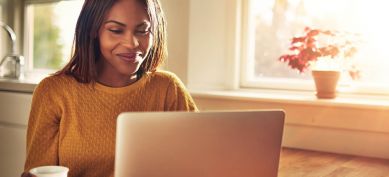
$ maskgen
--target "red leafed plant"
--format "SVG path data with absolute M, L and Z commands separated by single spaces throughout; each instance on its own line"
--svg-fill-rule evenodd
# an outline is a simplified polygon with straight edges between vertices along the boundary
M 304 30 L 304 35 L 292 38 L 291 42 L 291 46 L 289 49 L 291 53 L 283 55 L 278 59 L 283 62 L 287 62 L 289 66 L 293 69 L 297 69 L 301 73 L 305 71 L 314 63 L 319 59 L 323 57 L 334 59 L 342 58 L 347 59 L 353 56 L 357 52 L 356 41 L 353 39 L 357 36 L 354 34 L 337 32 L 337 31 L 322 30 L 318 29 L 312 29 L 307 26 Z M 353 80 L 359 78 L 359 71 L 354 65 L 349 69 L 349 73 Z M 323 44 L 323 41 L 319 41 L 319 37 L 325 37 L 325 44 Z

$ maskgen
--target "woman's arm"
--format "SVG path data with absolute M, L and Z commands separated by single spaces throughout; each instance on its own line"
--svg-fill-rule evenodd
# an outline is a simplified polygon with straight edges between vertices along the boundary
M 25 163 L 25 173 L 32 168 L 39 166 L 48 165 L 58 165 L 58 144 L 59 126 L 60 120 L 59 115 L 59 110 L 56 102 L 52 101 L 56 99 L 54 99 L 53 91 L 55 91 L 48 80 L 43 80 L 37 87 L 34 92 L 29 119 L 27 131 L 27 155 Z
M 192 97 L 178 77 L 172 74 L 171 76 L 171 80 L 169 85 L 166 97 L 166 102 L 164 103 L 168 106 L 166 111 L 198 111 L 198 110 Z

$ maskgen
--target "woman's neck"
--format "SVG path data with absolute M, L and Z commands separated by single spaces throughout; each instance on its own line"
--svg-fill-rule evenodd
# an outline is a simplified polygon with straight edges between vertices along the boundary
M 102 84 L 106 86 L 113 87 L 122 87 L 130 85 L 137 81 L 137 76 L 138 75 L 134 74 L 130 76 L 123 76 L 119 77 L 110 75 L 99 75 L 97 81 Z
M 97 82 L 98 82 L 106 86 L 113 87 L 124 87 L 130 85 L 134 83 L 138 80 L 137 73 L 136 73 L 129 75 L 120 73 L 113 69 L 108 69 L 104 67 L 104 63 L 100 62 L 98 62 L 96 66 L 97 66 Z M 99 60 L 102 61 L 104 60 Z

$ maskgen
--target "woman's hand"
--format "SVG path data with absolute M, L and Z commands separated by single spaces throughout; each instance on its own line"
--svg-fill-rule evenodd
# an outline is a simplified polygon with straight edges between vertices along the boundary
M 32 174 L 27 172 L 23 172 L 21 176 L 22 177 L 37 177 L 33 175 Z

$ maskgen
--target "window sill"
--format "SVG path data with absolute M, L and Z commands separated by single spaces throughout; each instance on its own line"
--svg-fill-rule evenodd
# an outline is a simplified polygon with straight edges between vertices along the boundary
M 240 89 L 238 90 L 190 90 L 193 97 L 204 98 L 224 99 L 229 100 L 238 100 L 267 102 L 276 103 L 293 104 L 308 105 L 327 106 L 331 106 L 353 108 L 376 109 L 389 109 L 389 95 L 375 95 L 353 94 L 348 94 L 344 93 L 338 94 L 337 98 L 331 99 L 318 99 L 313 91 L 298 91 L 263 89 Z

